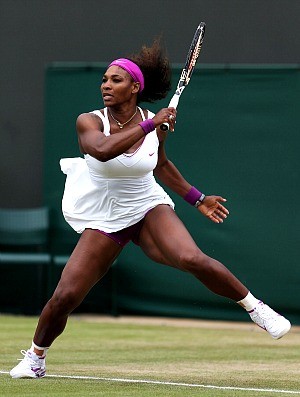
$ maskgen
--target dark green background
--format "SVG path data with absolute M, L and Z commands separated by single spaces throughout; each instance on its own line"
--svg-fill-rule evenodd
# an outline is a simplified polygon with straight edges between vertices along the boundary
M 0 207 L 9 208 L 31 208 L 40 206 L 43 201 L 43 174 L 42 176 L 44 123 L 45 66 L 52 62 L 110 62 L 114 59 L 138 52 L 143 44 L 150 45 L 155 37 L 162 35 L 169 59 L 172 64 L 184 61 L 195 30 L 200 21 L 206 21 L 205 38 L 199 61 L 202 65 L 243 63 L 244 64 L 283 64 L 300 63 L 300 0 L 111 0 L 107 1 L 91 0 L 0 0 L 0 52 L 1 56 L 0 91 L 0 180 L 1 186 Z
M 227 198 L 230 217 L 223 225 L 215 225 L 202 216 L 180 198 L 173 195 L 177 213 L 184 222 L 202 250 L 220 260 L 236 274 L 255 295 L 289 316 L 295 322 L 300 322 L 299 285 L 300 280 L 299 259 L 299 213 L 298 209 L 299 181 L 300 70 L 298 66 L 264 65 L 206 65 L 196 69 L 190 84 L 183 93 L 179 106 L 175 133 L 169 135 L 167 143 L 168 156 L 174 162 L 189 181 L 207 194 L 219 194 Z M 61 214 L 61 201 L 65 179 L 59 168 L 59 158 L 79 156 L 75 127 L 76 118 L 81 113 L 102 107 L 99 85 L 106 66 L 99 64 L 74 64 L 52 64 L 47 68 L 46 81 L 44 192 L 45 204 L 50 206 L 52 213 L 52 248 L 54 252 L 69 252 L 78 237 L 65 222 Z M 189 275 L 150 262 L 138 248 L 131 244 L 122 253 L 114 270 L 113 299 L 119 313 L 131 313 L 225 319 L 247 319 L 245 313 L 236 305 L 211 293 Z M 181 69 L 175 65 L 173 69 L 173 88 L 175 88 Z M 155 105 L 147 105 L 151 111 L 167 106 L 169 98 Z M 101 299 L 101 282 L 98 295 L 94 292 L 94 300 Z M 92 307 L 97 311 L 97 304 Z

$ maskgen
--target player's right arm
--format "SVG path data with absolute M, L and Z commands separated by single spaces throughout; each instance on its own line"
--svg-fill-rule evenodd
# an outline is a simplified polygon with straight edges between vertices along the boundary
M 101 140 L 103 133 L 103 124 L 101 119 L 96 115 L 92 113 L 84 113 L 79 115 L 76 122 L 76 127 L 78 138 L 79 147 L 82 154 L 91 154 L 94 148 L 101 144 Z
M 138 125 L 135 126 L 121 133 L 116 133 L 106 136 L 103 132 L 103 124 L 100 118 L 96 115 L 89 113 L 84 113 L 77 118 L 76 127 L 78 136 L 79 146 L 82 153 L 90 155 L 100 161 L 104 162 L 116 157 L 126 151 L 145 135 L 143 129 Z
M 84 113 L 78 116 L 76 124 L 79 145 L 80 149 L 83 154 L 88 154 L 100 161 L 104 162 L 116 157 L 125 152 L 141 139 L 145 137 L 145 132 L 139 124 L 125 130 L 106 136 L 103 132 L 104 127 L 101 118 L 92 113 Z M 168 115 L 172 114 L 176 115 L 175 110 L 166 108 L 160 110 L 153 119 L 157 127 L 159 125 L 168 119 Z

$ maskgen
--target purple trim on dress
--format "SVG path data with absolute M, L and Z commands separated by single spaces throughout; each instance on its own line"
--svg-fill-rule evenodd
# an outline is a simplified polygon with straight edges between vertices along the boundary
M 97 229 L 92 229 L 112 239 L 113 240 L 122 247 L 125 247 L 128 242 L 132 241 L 138 245 L 139 234 L 141 229 L 144 222 L 144 218 L 142 220 L 135 224 L 119 231 L 110 233 L 102 231 Z

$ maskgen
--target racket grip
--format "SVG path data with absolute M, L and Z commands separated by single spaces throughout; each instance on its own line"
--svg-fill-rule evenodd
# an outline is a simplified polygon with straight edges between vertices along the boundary
M 176 109 L 178 105 L 180 96 L 179 94 L 175 93 L 171 99 L 169 103 L 168 107 L 172 107 Z M 165 131 L 169 130 L 169 125 L 168 123 L 164 123 L 160 125 L 160 129 L 163 131 Z
M 169 124 L 168 123 L 164 123 L 160 125 L 160 130 L 165 131 L 169 130 Z

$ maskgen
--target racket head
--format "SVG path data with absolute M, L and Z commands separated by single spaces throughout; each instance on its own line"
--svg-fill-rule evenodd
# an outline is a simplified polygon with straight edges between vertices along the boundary
M 181 95 L 184 89 L 188 84 L 194 69 L 202 47 L 205 31 L 205 26 L 206 26 L 205 22 L 201 22 L 198 26 L 196 30 L 188 52 L 185 65 L 183 69 L 177 86 L 175 94 L 172 98 L 169 104 L 169 107 L 173 107 L 177 108 L 178 103 Z M 164 123 L 159 126 L 162 131 L 167 131 L 169 128 L 169 123 Z
M 205 28 L 206 24 L 202 21 L 198 26 L 196 30 L 192 41 L 189 50 L 184 68 L 183 68 L 180 80 L 181 85 L 186 86 L 187 86 L 189 82 L 193 72 L 198 58 L 202 47 L 205 32 Z

